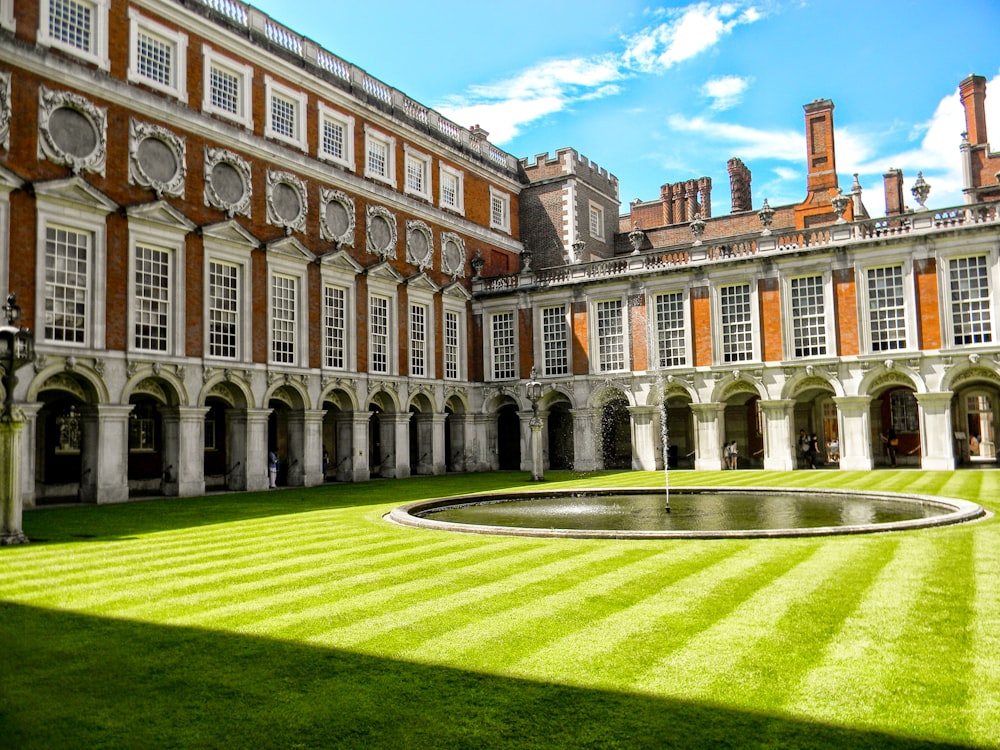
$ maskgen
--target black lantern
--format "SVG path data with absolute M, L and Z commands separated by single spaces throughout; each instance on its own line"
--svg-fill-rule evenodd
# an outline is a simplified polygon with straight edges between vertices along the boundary
M 534 367 L 532 367 L 529 380 L 526 384 L 527 395 L 532 405 L 532 409 L 535 416 L 537 416 L 538 402 L 542 396 L 542 391 L 543 387 L 542 383 L 537 380 L 536 371 Z
M 33 333 L 19 324 L 21 313 L 20 307 L 16 303 L 16 294 L 9 294 L 3 309 L 7 319 L 7 324 L 0 327 L 0 363 L 4 367 L 3 384 L 5 392 L 4 415 L 10 416 L 14 389 L 17 383 L 16 372 L 19 368 L 33 361 L 35 357 Z

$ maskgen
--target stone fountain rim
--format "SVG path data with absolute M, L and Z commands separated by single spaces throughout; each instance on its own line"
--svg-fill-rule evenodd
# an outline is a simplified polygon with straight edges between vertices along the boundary
M 484 525 L 450 522 L 421 517 L 416 514 L 442 508 L 515 501 L 525 497 L 555 497 L 581 495 L 636 494 L 652 494 L 666 492 L 662 487 L 607 487 L 564 489 L 532 487 L 498 493 L 493 492 L 453 496 L 413 502 L 397 507 L 383 517 L 387 520 L 406 527 L 455 532 L 493 535 L 554 538 L 616 539 L 697 539 L 809 537 L 880 533 L 946 526 L 991 518 L 993 514 L 974 502 L 955 498 L 906 493 L 861 490 L 790 487 L 759 487 L 687 486 L 670 488 L 670 493 L 733 493 L 765 495 L 775 493 L 839 495 L 908 502 L 948 509 L 948 513 L 939 516 L 886 523 L 800 528 L 725 530 L 627 530 L 536 528 Z

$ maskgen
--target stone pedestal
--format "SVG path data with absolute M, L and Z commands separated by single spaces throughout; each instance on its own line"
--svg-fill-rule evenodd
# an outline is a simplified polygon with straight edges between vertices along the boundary
M 22 436 L 26 421 L 16 414 L 0 416 L 0 546 L 14 545 L 27 543 L 28 539 L 22 531 L 22 504 L 20 474 L 22 450 Z
M 542 444 L 542 439 L 543 421 L 538 417 L 533 417 L 529 423 L 531 435 L 530 436 L 531 460 L 531 477 L 532 481 L 540 481 L 544 480 L 544 464 Z
M 921 465 L 922 469 L 949 471 L 955 469 L 954 440 L 951 412 L 952 393 L 917 393 L 916 398 L 919 409 L 921 445 Z
M 837 397 L 833 399 L 838 409 L 841 458 L 840 459 L 840 468 L 846 470 L 872 470 L 873 464 L 870 425 L 870 411 L 872 399 L 870 396 L 852 396 L 848 397 Z

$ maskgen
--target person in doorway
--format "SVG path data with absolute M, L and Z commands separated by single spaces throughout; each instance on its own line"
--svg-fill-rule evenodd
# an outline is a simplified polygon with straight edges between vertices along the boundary
M 322 480 L 326 481 L 327 476 L 327 472 L 329 464 L 329 453 L 326 447 L 324 445 L 322 456 Z
M 800 460 L 804 466 L 808 466 L 808 460 L 807 456 L 809 448 L 809 437 L 804 429 L 800 429 L 798 440 L 798 452 Z
M 734 440 L 727 445 L 726 458 L 727 469 L 736 470 L 738 465 L 738 454 L 736 441 Z
M 268 456 L 268 466 L 269 488 L 275 488 L 278 469 L 278 458 L 275 450 L 270 450 Z
M 809 439 L 807 451 L 807 462 L 810 469 L 817 469 L 817 459 L 819 451 L 817 434 L 812 434 Z
M 896 459 L 899 442 L 897 435 L 894 428 L 890 427 L 887 434 L 881 435 L 882 440 L 886 447 L 887 455 L 890 466 L 895 467 L 897 466 Z

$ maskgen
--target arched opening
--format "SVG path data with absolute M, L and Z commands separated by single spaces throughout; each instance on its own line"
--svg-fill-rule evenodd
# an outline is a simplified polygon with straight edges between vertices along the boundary
M 80 484 L 82 469 L 82 456 L 84 445 L 82 423 L 82 410 L 85 404 L 77 395 L 59 390 L 44 390 L 39 396 L 42 406 L 36 419 L 36 452 L 35 503 L 42 504 L 49 502 L 67 502 L 80 500 Z
M 914 389 L 903 385 L 890 387 L 884 390 L 872 401 L 870 418 L 872 433 L 872 443 L 874 454 L 874 465 L 884 467 L 907 466 L 919 466 L 921 462 L 921 440 L 919 424 L 919 411 Z
M 737 468 L 759 468 L 763 466 L 763 425 L 758 396 L 754 393 L 741 392 L 734 395 L 727 401 L 724 414 L 724 430 L 723 441 L 724 445 L 735 441 Z
M 833 399 L 833 391 L 826 383 L 810 382 L 796 394 L 793 416 L 793 427 L 795 444 L 796 464 L 798 468 L 807 468 L 809 464 L 807 449 L 814 434 L 819 453 L 813 461 L 817 466 L 826 463 L 838 463 L 840 458 L 840 441 L 838 411 Z
M 610 397 L 603 403 L 601 415 L 601 444 L 603 455 L 603 468 L 608 469 L 632 469 L 632 453 L 631 417 L 628 408 L 628 401 L 624 396 L 616 395 Z
M 165 464 L 163 459 L 164 449 L 163 421 L 158 402 L 147 394 L 133 394 L 128 401 L 134 406 L 128 417 L 128 474 L 129 494 L 134 497 L 161 494 L 164 481 L 171 481 L 170 472 L 176 472 L 178 467 Z
M 502 470 L 520 470 L 521 458 L 521 446 L 520 423 L 517 407 L 513 404 L 506 404 L 497 411 L 497 446 L 498 468 Z
M 558 401 L 548 406 L 547 427 L 548 461 L 549 468 L 555 470 L 572 470 L 574 466 L 574 444 L 573 421 L 569 403 L 565 401 Z
M 695 453 L 693 418 L 690 396 L 673 393 L 668 395 L 666 406 L 666 431 L 660 421 L 660 431 L 656 441 L 658 466 L 663 468 L 663 445 L 667 446 L 667 459 L 666 464 L 670 469 L 693 468 Z M 663 420 L 663 409 L 659 418 Z
M 984 382 L 969 383 L 955 393 L 952 403 L 956 463 L 971 466 L 988 466 L 997 464 L 997 427 L 1000 421 L 1000 392 L 995 385 Z

